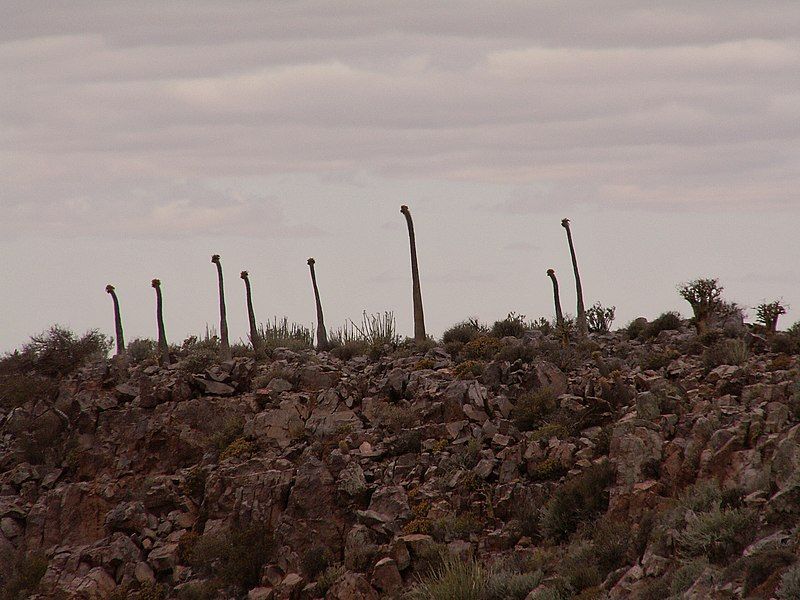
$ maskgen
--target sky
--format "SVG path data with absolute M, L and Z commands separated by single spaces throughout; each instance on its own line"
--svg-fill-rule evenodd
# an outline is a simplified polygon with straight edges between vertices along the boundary
M 0 260 L 0 351 L 9 351 L 52 324 L 114 333 L 112 306 L 104 285 L 117 286 L 127 338 L 156 337 L 153 276 L 162 279 L 167 335 L 174 342 L 218 324 L 216 272 L 209 256 L 222 255 L 232 339 L 246 338 L 247 321 L 240 270 L 249 269 L 258 321 L 284 316 L 308 326 L 314 322 L 314 303 L 306 259 L 314 255 L 327 326 L 336 327 L 367 312 L 394 311 L 400 334 L 413 334 L 408 240 L 400 205 L 408 203 L 414 217 L 428 330 L 434 334 L 471 315 L 490 322 L 514 311 L 531 317 L 552 316 L 552 291 L 545 269 L 556 269 L 566 311 L 575 312 L 574 280 L 561 218 L 570 217 L 587 306 L 597 301 L 617 307 L 615 327 L 669 310 L 690 311 L 675 291 L 678 284 L 697 277 L 719 277 L 728 299 L 750 308 L 765 300 L 781 299 L 791 307 L 779 326 L 800 320 L 800 2 L 699 0 L 646 3 L 638 1 L 433 2 L 227 1 L 4 0 L 0 5 Z

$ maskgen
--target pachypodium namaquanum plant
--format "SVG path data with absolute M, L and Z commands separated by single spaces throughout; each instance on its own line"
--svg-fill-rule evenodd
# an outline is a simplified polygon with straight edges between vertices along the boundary
M 551 279 L 553 288 L 556 322 L 556 327 L 563 330 L 564 324 L 563 314 L 561 306 L 558 283 L 554 270 L 551 268 L 547 270 L 547 276 Z
M 109 284 L 105 288 L 107 293 L 111 296 L 113 304 L 115 324 L 116 350 L 116 355 L 119 356 L 123 355 L 125 350 L 124 336 L 121 318 L 119 302 L 113 285 Z
M 678 292 L 692 307 L 697 332 L 702 333 L 708 328 L 709 322 L 721 313 L 725 304 L 722 298 L 723 287 L 716 278 L 699 278 L 678 286 Z
M 313 257 L 308 259 L 307 263 L 309 266 L 313 289 L 315 298 L 317 318 L 317 350 L 325 350 L 329 347 L 325 325 L 321 301 L 315 273 L 315 260 Z
M 257 328 L 252 299 L 251 285 L 249 279 L 249 275 L 248 271 L 241 271 L 240 276 L 244 282 L 246 291 L 246 300 L 251 343 L 255 354 L 257 355 L 262 352 L 263 346 Z
M 562 227 L 566 230 L 567 238 L 570 251 L 576 284 L 577 304 L 577 314 L 576 323 L 577 329 L 580 335 L 585 336 L 588 334 L 588 328 L 581 283 L 576 256 L 570 226 L 570 221 L 567 217 L 561 220 Z
M 156 292 L 157 308 L 156 312 L 158 333 L 158 341 L 159 363 L 162 367 L 166 367 L 170 365 L 169 349 L 166 337 L 163 316 L 163 301 L 161 287 L 161 283 L 159 279 L 152 279 L 151 284 Z
M 220 355 L 223 360 L 229 360 L 231 357 L 231 351 L 229 342 L 228 329 L 224 291 L 224 283 L 223 274 L 220 257 L 217 253 L 211 256 L 211 262 L 216 265 L 218 280 L 219 299 L 220 321 Z
M 427 339 L 424 321 L 424 314 L 420 282 L 414 227 L 411 213 L 407 205 L 402 205 L 400 211 L 405 217 L 407 224 L 409 238 L 411 259 L 412 281 L 413 308 L 414 322 L 414 340 L 421 343 Z

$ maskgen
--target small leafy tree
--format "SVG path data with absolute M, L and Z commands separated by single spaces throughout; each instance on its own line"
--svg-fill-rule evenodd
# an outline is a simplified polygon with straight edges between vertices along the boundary
M 722 298 L 723 287 L 716 278 L 700 278 L 678 286 L 678 293 L 691 305 L 695 319 L 695 323 L 698 333 L 705 329 L 710 319 L 722 309 L 724 305 Z
M 781 301 L 777 300 L 772 302 L 759 304 L 757 308 L 757 320 L 764 325 L 768 334 L 773 334 L 776 332 L 778 319 L 781 315 L 786 314 L 786 306 L 783 305 Z
M 587 323 L 589 332 L 600 332 L 604 333 L 609 331 L 615 316 L 615 306 L 604 307 L 598 302 L 597 302 L 586 311 Z

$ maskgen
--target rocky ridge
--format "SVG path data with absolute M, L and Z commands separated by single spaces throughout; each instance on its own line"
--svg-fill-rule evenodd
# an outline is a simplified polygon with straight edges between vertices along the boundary
M 800 478 L 800 396 L 797 355 L 772 352 L 766 339 L 752 333 L 713 343 L 742 343 L 748 351 L 728 361 L 710 358 L 709 345 L 684 326 L 643 342 L 623 332 L 597 334 L 569 349 L 535 330 L 517 338 L 490 339 L 469 361 L 440 347 L 408 348 L 342 360 L 329 353 L 278 348 L 264 361 L 241 356 L 199 372 L 109 360 L 87 366 L 61 382 L 57 400 L 28 403 L 3 413 L 0 453 L 0 570 L 7 581 L 25 556 L 42 562 L 35 598 L 147 598 L 352 599 L 397 598 L 418 586 L 431 568 L 456 558 L 508 576 L 506 597 L 533 598 L 771 598 L 800 553 Z

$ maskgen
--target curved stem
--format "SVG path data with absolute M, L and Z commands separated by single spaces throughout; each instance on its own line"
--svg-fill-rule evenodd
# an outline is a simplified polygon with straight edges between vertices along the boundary
M 588 334 L 588 328 L 584 303 L 583 299 L 582 288 L 575 251 L 568 219 L 562 219 L 562 225 L 566 230 L 567 236 L 573 267 L 576 284 L 577 304 L 577 314 L 576 323 L 579 333 L 584 336 Z
M 229 343 L 228 330 L 224 292 L 224 284 L 222 267 L 219 255 L 213 255 L 211 261 L 216 265 L 218 277 L 219 298 L 220 318 L 220 328 L 221 356 L 223 360 L 227 360 L 231 358 L 231 352 Z
M 317 350 L 324 350 L 328 348 L 328 344 L 327 333 L 325 328 L 324 319 L 321 301 L 315 273 L 315 260 L 309 257 L 308 261 L 315 298 L 317 318 Z
M 262 346 L 260 337 L 258 333 L 252 299 L 251 285 L 249 279 L 249 275 L 247 271 L 241 271 L 241 277 L 244 281 L 246 292 L 246 299 L 251 342 L 253 349 L 256 354 L 260 353 Z
M 158 335 L 159 363 L 161 366 L 166 367 L 170 365 L 169 350 L 165 330 L 163 316 L 163 300 L 160 285 L 160 280 L 154 279 L 151 286 L 156 290 L 157 308 L 156 314 L 157 318 Z
M 116 294 L 114 286 L 109 284 L 106 288 L 107 293 L 111 295 L 114 310 L 115 324 L 116 348 L 116 353 L 118 356 L 124 354 L 125 348 L 123 328 L 122 326 L 119 302 Z
M 415 235 L 413 221 L 409 208 L 405 204 L 401 208 L 401 213 L 404 214 L 407 224 L 409 238 L 411 259 L 412 281 L 413 312 L 414 316 L 414 338 L 418 343 L 427 339 L 424 321 L 424 314 L 418 264 Z

